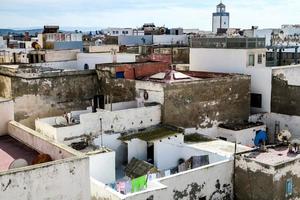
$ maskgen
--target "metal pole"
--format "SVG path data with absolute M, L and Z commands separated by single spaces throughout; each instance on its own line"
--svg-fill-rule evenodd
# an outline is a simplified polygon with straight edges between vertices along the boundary
M 103 147 L 103 136 L 102 123 L 102 118 L 100 118 L 100 129 L 101 143 L 101 147 Z
M 233 168 L 233 199 L 235 199 L 236 184 L 235 178 L 236 170 L 235 171 L 236 165 L 236 158 L 237 146 L 237 142 L 235 142 L 234 153 Z

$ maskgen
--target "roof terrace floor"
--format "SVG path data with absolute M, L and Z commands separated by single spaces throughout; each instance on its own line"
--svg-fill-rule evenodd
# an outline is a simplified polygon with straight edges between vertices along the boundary
M 38 152 L 30 148 L 24 144 L 15 139 L 8 135 L 4 135 L 6 136 L 0 136 L 0 172 L 8 170 L 10 165 L 14 160 L 19 159 L 21 158 L 26 160 L 29 164 L 30 165 L 34 159 L 38 156 Z

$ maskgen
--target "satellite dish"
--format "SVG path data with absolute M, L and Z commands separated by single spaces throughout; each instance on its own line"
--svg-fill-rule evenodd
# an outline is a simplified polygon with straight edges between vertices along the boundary
M 40 47 L 39 43 L 35 42 L 32 43 L 32 49 L 33 47 L 36 51 L 37 50 L 41 49 L 41 45 Z
M 260 130 L 256 135 L 255 140 L 254 138 L 254 142 L 255 146 L 259 147 L 260 146 L 266 142 L 267 140 L 267 133 L 264 131 Z
M 292 136 L 292 135 L 290 131 L 285 129 L 285 130 L 280 131 L 280 132 L 277 137 L 278 141 L 283 142 L 287 142 Z
M 10 165 L 9 164 L 9 169 L 14 169 L 22 167 L 24 167 L 28 166 L 28 162 L 24 159 L 17 159 L 13 161 L 12 161 Z

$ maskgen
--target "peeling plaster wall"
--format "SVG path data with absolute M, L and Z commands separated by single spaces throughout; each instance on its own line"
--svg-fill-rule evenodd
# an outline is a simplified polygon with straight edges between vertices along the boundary
M 12 120 L 14 120 L 14 109 L 13 102 L 14 101 L 10 100 L 1 99 L 1 96 L 0 99 L 0 114 L 1 118 L 0 123 L 0 136 L 2 135 L 6 135 L 8 132 L 8 122 Z
M 11 85 L 12 84 L 11 81 L 10 77 L 5 77 L 7 76 L 0 75 L 0 97 L 9 98 L 13 97 L 12 96 Z
M 295 66 L 297 67 L 287 67 L 277 68 L 273 69 L 272 92 L 271 112 L 289 115 L 293 115 L 300 116 L 300 110 L 299 106 L 300 102 L 300 83 L 299 79 L 300 71 L 300 66 Z
M 90 199 L 89 167 L 89 162 L 87 158 L 77 159 L 70 159 L 62 161 L 56 161 L 53 163 L 32 167 L 28 167 L 18 170 L 13 170 L 0 173 L 0 200 L 39 200 L 43 199 L 56 200 L 60 199 L 67 200 L 86 200 Z
M 236 188 L 235 192 L 237 200 L 251 200 L 255 199 L 264 200 L 275 200 L 273 196 L 275 192 L 273 185 L 273 177 L 274 169 L 265 167 L 253 161 L 249 161 L 237 155 L 235 173 L 235 180 Z
M 34 121 L 36 118 L 40 118 L 61 115 L 65 112 L 68 112 L 72 110 L 80 110 L 85 108 L 90 105 L 89 99 L 93 98 L 93 96 L 97 94 L 99 85 L 95 71 L 80 72 L 63 72 L 59 74 L 32 79 L 16 77 L 11 77 L 5 76 L 5 79 L 11 79 L 11 95 L 15 103 L 15 120 L 29 127 L 34 128 Z M 4 80 L 0 76 L 0 82 Z
M 295 200 L 300 198 L 300 172 L 299 167 L 300 161 L 298 160 L 293 161 L 280 164 L 276 166 L 264 165 L 247 159 L 242 157 L 243 156 L 238 154 L 236 164 L 236 173 L 235 177 L 236 183 L 236 196 L 238 200 L 253 200 L 251 199 L 270 200 L 270 199 L 277 200 L 288 199 Z M 285 196 L 286 192 L 286 181 L 291 178 L 293 182 L 293 192 L 292 196 L 288 197 Z
M 100 129 L 100 117 L 102 120 L 102 129 L 105 133 L 107 131 L 122 132 L 130 130 L 135 130 L 152 126 L 157 125 L 161 122 L 161 105 L 156 105 L 158 106 L 142 107 L 124 110 L 112 111 L 100 110 L 96 113 L 89 113 L 80 115 L 80 124 L 65 127 L 53 128 L 52 124 L 48 124 L 42 121 L 36 123 L 38 131 L 60 142 L 66 142 L 65 139 L 80 136 L 84 134 L 88 134 L 92 133 L 94 134 L 99 133 Z M 51 118 L 47 118 L 46 120 L 55 119 L 56 117 Z M 73 141 L 68 141 L 69 143 Z
M 197 200 L 202 197 L 206 197 L 207 200 L 214 200 L 218 199 L 227 200 L 232 200 L 232 185 L 233 161 L 226 160 L 215 164 L 202 167 L 188 171 L 169 176 L 150 183 L 151 187 L 146 190 L 133 194 L 123 195 L 102 184 L 92 180 L 92 200 L 161 200 Z
M 256 136 L 256 132 L 260 130 L 266 131 L 266 125 L 261 125 L 263 126 L 259 126 L 241 130 L 236 130 L 238 131 L 223 128 L 219 127 L 217 129 L 217 137 L 227 138 L 227 141 L 233 142 L 237 142 L 237 144 L 241 144 L 246 146 L 251 147 L 255 146 L 254 141 L 254 140 Z
M 184 83 L 168 85 L 165 87 L 164 94 L 163 119 L 163 123 L 172 124 L 188 128 L 192 127 L 209 128 L 216 126 L 220 123 L 231 122 L 235 122 L 247 120 L 250 112 L 250 97 L 249 93 L 250 87 L 250 77 L 244 76 L 235 76 L 233 77 L 227 77 L 215 79 L 211 79 L 196 81 L 188 83 Z

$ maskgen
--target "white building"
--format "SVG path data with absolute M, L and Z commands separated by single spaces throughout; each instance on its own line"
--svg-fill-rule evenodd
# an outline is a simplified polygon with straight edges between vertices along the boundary
M 272 73 L 272 69 L 266 67 L 266 50 L 264 47 L 264 38 L 260 39 L 261 43 L 260 45 L 256 38 L 250 39 L 242 38 L 226 38 L 226 42 L 224 38 L 209 38 L 208 42 L 199 40 L 201 42 L 194 41 L 190 50 L 190 71 L 197 71 L 219 72 L 228 73 L 238 73 L 251 75 L 251 90 L 252 96 L 261 96 L 261 105 L 257 106 L 252 106 L 252 112 L 270 112 L 271 108 L 271 95 Z M 250 45 L 251 40 L 253 41 L 253 48 L 245 46 L 241 48 L 231 48 L 232 45 L 239 45 L 244 43 Z M 217 40 L 217 44 L 213 42 Z
M 234 144 L 227 142 L 218 140 L 205 142 L 188 143 L 184 143 L 184 136 L 176 131 L 172 133 L 167 131 L 168 133 L 158 130 L 159 134 L 154 130 L 150 132 L 139 133 L 119 138 L 123 140 L 128 144 L 128 159 L 133 157 L 145 160 L 149 155 L 149 145 L 154 147 L 152 148 L 154 159 L 154 165 L 160 171 L 161 177 L 157 177 L 152 180 L 148 180 L 147 187 L 138 192 L 130 192 L 126 194 L 122 194 L 98 181 L 92 179 L 92 185 L 91 190 L 93 198 L 109 198 L 114 200 L 125 199 L 132 200 L 147 199 L 183 199 L 187 200 L 192 199 L 217 199 L 232 198 L 232 184 L 233 162 L 232 156 L 234 151 Z M 238 145 L 237 152 L 250 150 L 250 148 Z M 193 161 L 196 157 L 202 160 L 197 166 Z M 188 167 L 184 167 L 188 163 L 192 162 Z M 222 185 L 219 189 L 217 185 Z M 180 164 L 181 160 L 184 164 Z
M 137 54 L 119 53 L 113 52 L 109 52 L 111 53 L 78 53 L 77 56 L 77 68 L 80 69 L 95 69 L 96 64 L 111 63 L 121 63 L 132 62 L 136 62 L 136 58 Z
M 223 4 L 221 3 L 217 5 L 217 12 L 213 13 L 212 20 L 212 31 L 213 33 L 217 33 L 218 29 L 228 29 L 229 27 L 229 21 L 230 15 L 227 11 L 226 13 L 226 6 Z
M 153 44 L 156 45 L 188 45 L 188 39 L 187 35 L 153 35 Z
M 7 48 L 6 40 L 3 39 L 3 36 L 0 36 L 0 49 L 5 48 Z
M 37 131 L 59 142 L 70 144 L 75 141 L 80 141 L 80 136 L 91 133 L 99 137 L 100 131 L 101 129 L 103 133 L 114 133 L 118 134 L 122 132 L 131 131 L 129 130 L 136 131 L 139 129 L 145 128 L 157 125 L 161 122 L 161 106 L 159 105 L 148 106 L 138 105 L 138 101 L 133 101 L 129 102 L 125 102 L 109 104 L 106 104 L 106 110 L 99 109 L 94 114 L 91 109 L 81 111 L 77 111 L 71 112 L 73 118 L 77 120 L 76 123 L 63 125 L 64 118 L 60 117 L 55 117 L 40 119 L 36 120 L 36 127 Z M 110 148 L 115 149 L 108 145 L 104 145 Z M 100 119 L 102 119 L 102 128 L 101 126 Z
M 133 35 L 133 29 L 131 28 L 108 28 L 103 30 L 104 34 L 112 36 L 128 35 Z

